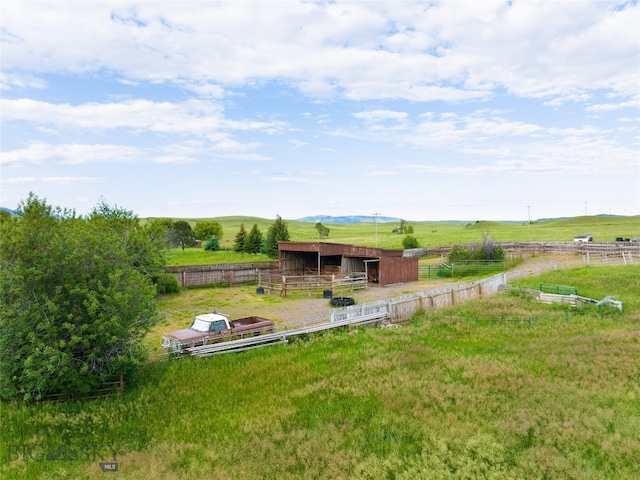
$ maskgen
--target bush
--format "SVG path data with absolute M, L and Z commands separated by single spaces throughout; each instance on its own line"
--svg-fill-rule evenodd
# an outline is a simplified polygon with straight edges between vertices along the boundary
M 450 263 L 474 260 L 478 261 L 483 260 L 504 260 L 505 256 L 505 253 L 503 249 L 497 241 L 485 237 L 481 243 L 472 245 L 466 248 L 459 246 L 454 246 L 448 256 L 448 260 Z
M 219 240 L 217 236 L 213 236 L 205 243 L 204 250 L 209 251 L 219 251 L 220 247 Z
M 71 394 L 88 392 L 122 374 L 128 379 L 146 359 L 146 351 L 140 342 L 159 318 L 156 307 L 156 292 L 153 277 L 160 274 L 161 258 L 160 245 L 148 236 L 148 230 L 141 228 L 137 217 L 130 211 L 100 203 L 87 218 L 76 217 L 74 212 L 51 207 L 31 193 L 28 200 L 20 205 L 21 214 L 16 220 L 0 222 L 0 249 L 3 253 L 0 263 L 0 397 L 7 399 L 37 400 L 48 394 Z
M 409 249 L 418 248 L 419 244 L 417 240 L 414 236 L 410 235 L 406 235 L 402 241 L 402 245 L 404 249 Z
M 470 250 L 456 245 L 451 250 L 448 255 L 448 259 L 449 263 L 464 261 L 469 260 L 471 256 L 470 254 Z
M 158 294 L 174 294 L 180 292 L 180 284 L 176 276 L 170 273 L 164 273 L 155 278 L 155 282 Z

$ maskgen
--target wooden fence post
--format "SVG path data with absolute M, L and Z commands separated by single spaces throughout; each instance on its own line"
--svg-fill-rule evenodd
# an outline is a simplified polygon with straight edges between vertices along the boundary
M 124 398 L 124 379 L 122 373 L 120 376 L 119 390 L 121 399 L 122 398 Z

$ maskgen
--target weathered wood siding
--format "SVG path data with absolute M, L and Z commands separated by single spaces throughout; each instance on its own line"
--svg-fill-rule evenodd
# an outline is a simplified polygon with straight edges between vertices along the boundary
M 257 282 L 260 273 L 276 272 L 278 269 L 278 262 L 257 262 L 253 263 L 227 264 L 196 265 L 192 266 L 179 266 L 167 267 L 167 271 L 174 274 L 182 287 L 195 287 L 220 284 L 233 285 L 239 285 Z

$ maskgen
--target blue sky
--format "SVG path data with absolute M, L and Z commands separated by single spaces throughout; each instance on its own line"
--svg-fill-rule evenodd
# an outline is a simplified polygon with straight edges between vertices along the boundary
M 339 2 L 303 1 L 167 2 L 31 1 L 5 0 L 1 7 L 1 122 L 0 206 L 14 208 L 32 192 L 52 204 L 87 214 L 100 200 L 131 210 L 141 217 L 209 217 L 241 215 L 291 219 L 316 215 L 369 215 L 375 213 L 413 220 L 518 220 L 599 214 L 639 215 L 640 203 L 640 10 L 636 1 L 553 1 Z

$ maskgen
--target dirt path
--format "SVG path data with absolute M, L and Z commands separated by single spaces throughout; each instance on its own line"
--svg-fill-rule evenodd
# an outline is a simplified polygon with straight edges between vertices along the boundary
M 260 313 L 269 318 L 273 318 L 281 325 L 288 323 L 294 323 L 303 321 L 314 322 L 318 320 L 328 320 L 332 307 L 329 299 L 313 297 L 308 298 L 297 295 L 285 301 L 272 304 L 265 304 L 261 308 L 265 309 Z M 433 279 L 431 280 L 392 285 L 383 287 L 373 285 L 366 289 L 345 293 L 340 295 L 354 298 L 356 304 L 368 303 L 412 293 L 437 288 L 455 283 L 449 279 Z
M 297 295 L 284 301 L 276 300 L 272 303 L 266 302 L 261 307 L 260 315 L 269 318 L 273 318 L 279 326 L 290 323 L 326 321 L 329 317 L 332 307 L 328 299 L 313 297 L 308 298 Z M 366 289 L 343 294 L 343 296 L 353 297 L 357 304 L 372 302 L 418 292 L 425 291 L 450 285 L 470 281 L 469 279 L 455 280 L 447 278 L 441 279 L 430 279 L 381 287 L 376 285 L 372 285 Z M 582 259 L 573 255 L 562 256 L 558 255 L 551 256 L 537 256 L 525 258 L 523 263 L 516 269 L 507 272 L 509 278 L 515 278 L 539 274 L 543 272 L 558 268 L 571 268 L 583 265 Z
M 164 305 L 165 319 L 149 333 L 145 342 L 152 354 L 162 353 L 160 346 L 161 337 L 164 332 L 187 327 L 196 315 L 216 310 L 237 318 L 253 315 L 273 319 L 279 329 L 286 325 L 295 326 L 305 322 L 312 323 L 326 322 L 329 318 L 332 307 L 328 298 L 306 297 L 298 294 L 283 299 L 277 296 L 257 295 L 255 286 L 247 287 L 194 289 L 177 298 L 174 305 L 170 301 Z M 382 287 L 373 285 L 366 289 L 340 295 L 353 297 L 357 304 L 367 303 L 470 281 L 470 277 L 460 280 L 444 279 L 430 279 Z M 527 257 L 520 266 L 507 272 L 507 280 L 539 274 L 557 268 L 572 268 L 584 265 L 582 257 L 573 255 L 565 256 Z

